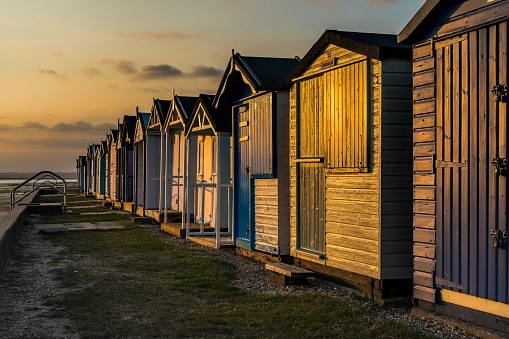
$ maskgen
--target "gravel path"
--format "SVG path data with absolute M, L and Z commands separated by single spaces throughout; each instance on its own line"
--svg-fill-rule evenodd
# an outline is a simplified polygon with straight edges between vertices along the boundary
M 0 338 L 80 338 L 79 334 L 72 332 L 73 325 L 70 320 L 49 318 L 44 315 L 48 310 L 43 304 L 43 297 L 58 295 L 59 290 L 50 270 L 56 267 L 50 265 L 51 260 L 61 249 L 44 240 L 41 236 L 25 227 L 21 232 L 18 244 L 9 259 L 0 278 Z M 394 302 L 381 307 L 376 303 L 360 298 L 356 294 L 342 289 L 336 285 L 316 279 L 311 281 L 308 286 L 280 286 L 269 281 L 263 264 L 241 256 L 236 256 L 232 250 L 216 250 L 203 248 L 204 255 L 209 255 L 233 264 L 236 268 L 237 277 L 234 283 L 249 293 L 283 294 L 288 295 L 312 291 L 326 294 L 350 305 L 358 307 L 379 317 L 403 322 L 426 333 L 434 334 L 438 338 L 478 338 L 470 335 L 455 326 L 448 325 L 439 320 L 435 320 L 427 316 L 413 316 L 408 303 Z M 146 227 L 147 231 L 159 235 L 163 241 L 175 243 L 185 246 L 202 247 L 198 244 L 163 233 L 156 227 Z

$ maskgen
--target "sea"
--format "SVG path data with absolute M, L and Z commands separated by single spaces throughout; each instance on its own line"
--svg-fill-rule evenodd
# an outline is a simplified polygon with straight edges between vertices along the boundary
M 10 199 L 10 194 L 11 190 L 17 186 L 22 183 L 31 176 L 30 174 L 25 176 L 25 178 L 5 178 L 11 176 L 7 174 L 3 175 L 0 172 L 0 199 Z M 37 185 L 47 180 L 48 180 L 49 182 L 50 178 L 41 179 L 40 178 L 36 184 L 37 179 L 29 181 L 29 182 L 19 188 L 16 195 L 18 197 L 23 194 L 31 191 L 35 185 Z M 76 185 L 77 181 L 76 177 L 72 178 L 66 178 L 65 176 L 63 177 L 66 181 L 67 185 Z

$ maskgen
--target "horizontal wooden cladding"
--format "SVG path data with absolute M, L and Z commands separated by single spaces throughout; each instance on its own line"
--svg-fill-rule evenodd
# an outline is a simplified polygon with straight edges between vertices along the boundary
M 376 202 L 354 201 L 342 200 L 327 200 L 327 210 L 333 210 L 338 212 L 361 211 L 367 214 L 379 214 L 379 204 Z
M 436 129 L 434 128 L 421 128 L 423 129 L 418 129 L 414 130 L 414 140 L 413 138 L 414 143 L 418 143 L 433 142 L 436 140 Z
M 433 50 L 432 48 L 431 41 L 429 41 L 422 44 L 418 45 L 413 48 L 413 59 L 419 59 L 427 57 L 431 57 L 433 54 Z
M 430 272 L 434 271 L 436 267 L 436 263 L 435 260 L 427 258 L 415 257 L 414 258 L 414 271 Z
M 378 241 L 369 240 L 356 237 L 351 237 L 337 234 L 327 233 L 326 236 L 326 244 L 331 245 L 348 248 L 364 252 L 377 253 L 379 252 L 379 246 Z
M 341 222 L 327 222 L 326 227 L 328 233 L 332 234 L 341 235 L 375 241 L 379 239 L 379 229 L 370 227 L 345 224 L 341 219 Z
M 326 190 L 326 196 L 325 194 L 326 199 L 347 200 L 352 201 L 379 202 L 379 190 L 353 189 L 349 189 L 330 188 Z
M 355 273 L 378 279 L 380 278 L 378 265 L 371 265 L 362 263 L 333 256 L 328 256 L 327 260 L 326 265 L 331 267 L 341 269 L 346 271 Z
M 433 128 L 435 127 L 435 114 L 431 113 L 426 114 L 414 115 L 413 125 L 414 129 Z
M 414 162 L 414 172 L 425 172 L 432 173 L 434 169 L 434 163 L 433 158 L 434 157 L 431 156 L 427 157 L 420 157 L 415 159 Z
M 432 230 L 436 228 L 436 218 L 435 216 L 427 215 L 421 215 L 417 214 L 415 215 L 414 216 L 414 227 L 421 229 L 430 229 Z
M 414 90 L 413 94 L 413 98 L 415 101 L 422 100 L 430 99 L 435 97 L 435 86 L 433 83 L 432 85 L 428 85 L 417 87 Z
M 327 245 L 327 253 L 328 257 L 333 257 L 343 259 L 354 262 L 365 264 L 372 266 L 377 266 L 379 257 L 377 253 L 363 252 L 351 249 L 351 248 L 344 247 L 332 245 Z
M 416 186 L 434 186 L 436 183 L 436 178 L 435 174 L 425 174 L 416 173 L 413 177 L 413 184 Z
M 435 200 L 436 196 L 435 191 L 435 187 L 423 186 L 416 186 L 418 187 L 414 187 L 413 194 L 414 199 L 419 200 Z
M 433 288 L 433 275 L 430 273 L 425 272 L 415 271 L 413 277 L 415 286 L 416 285 L 418 285 L 424 287 Z
M 436 212 L 436 204 L 435 202 L 427 201 L 414 201 L 414 213 L 419 214 L 425 214 L 434 215 Z
M 416 60 L 414 60 L 413 67 L 413 72 L 416 73 L 434 69 L 435 65 L 435 58 L 432 56 L 428 57 L 427 57 Z
M 414 292 L 413 294 L 414 298 L 434 303 L 436 302 L 436 290 L 434 289 L 423 286 L 415 285 L 414 288 Z
M 436 242 L 436 232 L 433 230 L 425 229 L 421 229 L 415 228 L 413 234 L 413 241 L 428 244 L 435 244 Z
M 341 212 L 327 209 L 326 214 L 327 225 L 337 225 L 339 222 L 343 225 L 352 225 L 357 227 L 370 228 L 378 228 L 379 224 L 379 218 L 377 214 L 368 214 L 354 210 L 345 212 Z M 335 232 L 332 229 L 331 232 Z
M 416 243 L 413 248 L 413 252 L 414 256 L 422 258 L 433 259 L 437 258 L 436 257 L 436 246 L 437 245 L 433 244 Z
M 432 99 L 425 100 L 414 102 L 413 111 L 414 115 L 424 114 L 429 113 L 434 113 L 436 109 L 436 101 L 434 98 Z
M 417 158 L 418 157 L 428 157 L 434 155 L 436 152 L 436 146 L 435 142 L 429 142 L 425 143 L 421 143 L 414 145 L 413 152 L 413 156 Z
M 418 87 L 427 85 L 431 85 L 435 83 L 435 73 L 434 69 L 430 69 L 432 70 L 427 70 L 423 72 L 416 73 L 413 78 L 413 85 L 414 87 Z

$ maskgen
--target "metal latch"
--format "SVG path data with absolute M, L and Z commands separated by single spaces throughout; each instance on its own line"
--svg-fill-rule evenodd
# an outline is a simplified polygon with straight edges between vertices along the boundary
M 503 246 L 505 241 L 508 237 L 508 233 L 507 231 L 495 230 L 491 230 L 490 234 L 494 239 L 494 247 L 497 248 L 504 248 L 504 246 Z
M 495 174 L 498 175 L 506 176 L 506 172 L 508 164 L 508 159 L 506 158 L 493 158 L 491 162 L 491 163 L 495 168 Z
M 250 231 L 250 227 L 249 226 L 250 225 L 246 226 L 246 234 L 248 235 Z
M 245 171 L 246 171 L 246 175 L 249 175 L 250 171 L 250 167 L 248 166 L 246 166 Z
M 492 93 L 495 97 L 495 102 L 504 102 L 505 104 L 506 100 L 508 87 L 506 84 L 499 84 L 494 86 L 493 86 L 491 90 Z

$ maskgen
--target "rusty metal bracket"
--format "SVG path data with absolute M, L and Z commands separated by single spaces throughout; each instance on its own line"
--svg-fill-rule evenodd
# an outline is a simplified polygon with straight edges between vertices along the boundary
M 494 239 L 494 247 L 497 248 L 504 248 L 504 243 L 505 241 L 508 237 L 508 232 L 506 231 L 496 230 L 492 229 L 490 233 L 491 237 L 495 238 Z
M 495 97 L 495 102 L 504 102 L 504 104 L 507 100 L 507 98 L 508 86 L 505 84 L 500 84 L 493 86 L 491 90 L 492 93 Z

